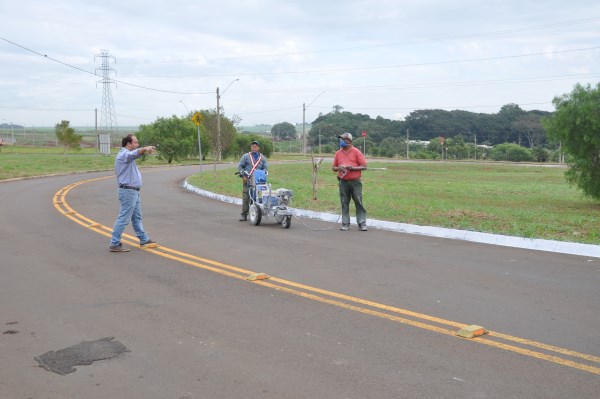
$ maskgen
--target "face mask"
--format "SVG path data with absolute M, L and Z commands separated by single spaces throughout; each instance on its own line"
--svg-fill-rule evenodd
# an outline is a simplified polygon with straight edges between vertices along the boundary
M 347 146 L 347 143 L 342 139 L 341 138 L 339 143 L 340 147 L 342 147 L 342 148 Z

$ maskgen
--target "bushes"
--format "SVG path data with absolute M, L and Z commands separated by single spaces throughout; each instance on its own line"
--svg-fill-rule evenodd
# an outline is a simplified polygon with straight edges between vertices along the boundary
M 525 162 L 531 162 L 535 161 L 534 155 L 530 149 L 514 144 L 509 143 L 505 143 L 494 146 L 490 153 L 490 159 L 498 161 Z
M 536 162 L 546 162 L 550 161 L 552 155 L 550 151 L 547 149 L 540 147 L 534 147 L 532 150 L 532 154 Z

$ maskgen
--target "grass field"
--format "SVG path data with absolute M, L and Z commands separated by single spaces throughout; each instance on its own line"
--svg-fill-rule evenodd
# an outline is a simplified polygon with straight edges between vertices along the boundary
M 491 163 L 409 162 L 370 162 L 371 170 L 363 172 L 363 197 L 369 218 L 421 225 L 436 226 L 516 236 L 595 244 L 600 244 L 600 202 L 585 198 L 577 190 L 566 183 L 564 177 L 565 168 Z M 317 189 L 317 200 L 312 199 L 311 175 L 312 171 L 310 163 L 271 164 L 269 171 L 269 180 L 273 188 L 285 187 L 294 191 L 293 206 L 299 208 L 338 213 L 340 209 L 336 176 L 330 170 L 332 164 L 324 163 L 319 173 Z M 192 176 L 189 183 L 201 188 L 237 197 L 241 196 L 241 186 L 239 178 L 231 170 Z
M 0 180 L 64 173 L 72 173 L 85 171 L 112 170 L 114 166 L 114 157 L 119 149 L 112 149 L 112 156 L 104 156 L 97 154 L 95 148 L 86 148 L 76 152 L 72 150 L 63 155 L 63 149 L 58 147 L 9 147 L 5 146 L 0 153 Z M 141 164 L 147 166 L 164 165 L 165 163 L 159 160 L 154 156 L 150 156 Z M 182 163 L 197 163 L 198 159 L 193 159 Z
M 583 197 L 580 192 L 566 183 L 564 177 L 565 168 L 559 167 L 517 164 L 444 162 L 380 162 L 370 161 L 370 170 L 363 172 L 364 200 L 369 218 L 422 225 L 453 228 L 525 237 L 550 239 L 600 245 L 600 202 Z M 43 151 L 14 147 L 11 152 L 1 151 L 0 156 L 0 180 L 13 178 L 99 170 L 112 170 L 115 151 L 111 157 L 96 155 L 92 148 L 63 155 L 61 148 L 51 148 Z M 291 161 L 298 160 L 298 154 L 287 156 L 278 153 L 270 161 L 281 160 L 281 163 L 271 162 L 269 180 L 274 188 L 285 187 L 294 191 L 293 207 L 336 213 L 340 211 L 336 176 L 330 171 L 331 163 L 324 162 L 318 175 L 317 200 L 313 200 L 311 181 L 312 168 L 310 163 Z M 241 197 L 241 180 L 234 175 L 235 168 L 214 172 L 210 168 L 202 175 L 192 176 L 189 180 L 191 184 L 204 189 L 236 197 Z M 165 165 L 154 156 L 150 156 L 140 166 Z M 198 163 L 192 159 L 182 163 Z

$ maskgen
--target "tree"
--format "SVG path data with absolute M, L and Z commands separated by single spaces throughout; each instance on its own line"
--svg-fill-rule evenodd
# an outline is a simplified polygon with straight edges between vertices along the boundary
M 223 154 L 228 153 L 237 133 L 235 125 L 239 122 L 239 118 L 235 116 L 231 118 L 225 117 L 222 112 L 218 116 L 216 110 L 206 110 L 200 111 L 205 117 L 203 126 L 205 127 L 209 142 L 210 142 L 215 162 L 215 171 L 216 169 L 216 162 L 221 160 Z M 220 136 L 217 121 L 220 116 Z M 219 150 L 219 143 L 220 145 L 220 153 Z
M 140 126 L 138 136 L 139 142 L 148 145 L 154 145 L 158 151 L 158 158 L 165 160 L 170 164 L 174 160 L 188 157 L 198 155 L 197 128 L 189 118 L 180 118 L 174 115 L 169 118 L 159 118 L 151 124 Z M 208 152 L 208 140 L 203 136 L 201 144 L 203 153 Z
M 568 182 L 575 185 L 587 195 L 595 199 L 600 199 L 600 83 L 593 87 L 589 84 L 585 86 L 577 84 L 571 93 L 560 96 L 553 99 L 556 111 L 552 116 L 542 121 L 550 137 L 560 141 L 565 152 L 570 155 L 568 163 L 570 167 L 565 175 Z
M 289 139 L 290 140 L 296 138 L 296 128 L 293 124 L 286 122 L 281 122 L 283 123 L 275 124 L 271 129 L 271 133 L 273 137 L 277 137 L 283 140 Z
M 338 110 L 319 116 L 316 120 L 312 122 L 312 126 L 308 134 L 310 145 L 314 146 L 319 143 L 319 135 L 321 138 L 321 142 L 327 143 L 332 138 L 337 142 L 337 136 L 345 132 L 350 132 L 355 138 L 359 137 L 362 130 L 370 130 L 370 128 L 365 128 L 365 124 L 373 120 L 367 115 L 359 114 L 355 114 L 348 112 L 343 112 L 339 111 L 344 107 L 336 106 Z
M 66 154 L 68 148 L 78 150 L 80 150 L 80 144 L 84 136 L 76 134 L 74 129 L 69 126 L 71 122 L 64 120 L 60 123 L 55 125 L 55 130 L 58 143 L 64 146 L 64 153 Z
M 397 138 L 391 137 L 387 137 L 381 141 L 377 151 L 378 155 L 391 158 L 402 155 L 402 156 L 406 156 L 406 144 L 404 140 Z
M 273 151 L 273 147 L 271 141 L 264 136 L 253 134 L 237 134 L 230 148 L 231 150 L 231 155 L 238 159 L 245 153 L 249 151 L 251 146 L 251 142 L 257 140 L 260 144 L 260 151 L 265 157 L 269 158 Z
M 516 131 L 519 135 L 523 134 L 529 143 L 529 147 L 533 149 L 535 147 L 540 145 L 544 140 L 546 135 L 542 126 L 540 122 L 540 116 L 532 113 L 527 113 L 517 119 L 511 124 L 511 128 Z

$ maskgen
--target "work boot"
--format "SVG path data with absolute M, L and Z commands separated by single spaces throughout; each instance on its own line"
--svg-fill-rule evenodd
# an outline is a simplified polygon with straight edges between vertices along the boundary
M 241 214 L 241 216 L 239 220 L 241 222 L 247 221 L 247 215 L 245 214 Z

